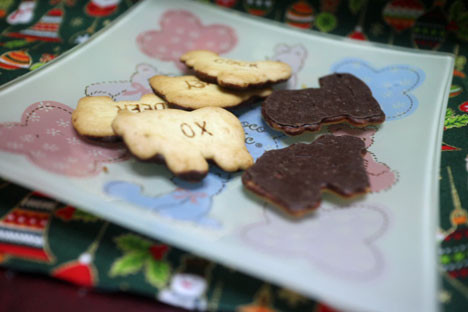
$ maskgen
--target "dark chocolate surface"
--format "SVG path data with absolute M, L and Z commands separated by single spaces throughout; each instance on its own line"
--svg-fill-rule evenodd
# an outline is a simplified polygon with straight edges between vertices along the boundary
M 362 125 L 382 123 L 385 119 L 385 115 L 366 84 L 351 74 L 332 74 L 319 79 L 320 88 L 313 88 L 298 90 L 285 90 L 275 91 L 267 98 L 262 107 L 262 113 L 265 120 L 274 128 L 282 130 L 289 134 L 293 135 L 302 133 L 305 130 L 314 131 L 319 130 L 321 124 L 336 123 L 336 122 L 347 121 L 354 125 Z
M 360 138 L 349 136 L 343 136 L 323 135 L 310 144 L 294 144 L 286 148 L 268 151 L 259 158 L 254 165 L 245 171 L 242 177 L 242 182 L 247 188 L 284 209 L 288 213 L 298 217 L 318 207 L 321 201 L 321 194 L 323 190 L 328 190 L 345 197 L 349 197 L 367 192 L 370 186 L 364 163 L 365 144 Z

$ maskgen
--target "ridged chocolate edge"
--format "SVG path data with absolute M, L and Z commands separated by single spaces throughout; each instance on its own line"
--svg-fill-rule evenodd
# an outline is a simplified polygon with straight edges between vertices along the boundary
M 340 119 L 328 120 L 323 118 L 321 122 L 313 124 L 305 124 L 300 126 L 296 126 L 281 124 L 274 121 L 268 116 L 264 109 L 264 105 L 262 105 L 262 116 L 269 126 L 277 130 L 283 131 L 285 133 L 292 136 L 299 135 L 306 131 L 312 132 L 316 132 L 320 130 L 322 126 L 326 126 L 336 124 L 347 123 L 353 126 L 361 128 L 363 127 L 381 125 L 385 120 L 385 116 L 373 116 L 369 118 L 363 119 L 354 119 L 347 116 L 343 116 L 333 117 Z

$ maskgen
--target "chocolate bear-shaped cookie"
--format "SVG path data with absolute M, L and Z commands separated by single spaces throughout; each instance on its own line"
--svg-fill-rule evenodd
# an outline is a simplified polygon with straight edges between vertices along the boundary
M 368 192 L 370 187 L 369 181 L 364 164 L 363 156 L 366 151 L 364 142 L 359 138 L 351 136 L 343 136 L 323 135 L 310 144 L 298 143 L 282 149 L 267 151 L 258 159 L 254 165 L 245 171 L 242 177 L 242 181 L 245 187 L 260 196 L 277 205 L 290 215 L 299 217 L 315 209 L 320 205 L 322 192 L 326 190 L 347 198 Z
M 320 88 L 311 88 L 299 90 L 280 90 L 272 93 L 263 104 L 262 109 L 263 117 L 271 127 L 282 131 L 289 135 L 297 135 L 307 131 L 318 131 L 322 125 L 346 122 L 359 127 L 384 123 L 385 115 L 368 86 L 361 80 L 350 74 L 335 73 L 319 79 Z

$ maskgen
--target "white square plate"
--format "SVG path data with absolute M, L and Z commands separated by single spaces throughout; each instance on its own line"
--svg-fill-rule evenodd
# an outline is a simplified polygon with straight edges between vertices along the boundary
M 347 309 L 381 311 L 433 311 L 437 309 L 436 229 L 438 213 L 438 173 L 442 127 L 454 59 L 448 55 L 392 48 L 297 30 L 189 1 L 148 1 L 137 5 L 106 30 L 76 49 L 27 76 L 0 88 L 0 174 L 18 183 L 44 192 L 114 222 L 251 274 Z M 373 193 L 348 203 L 327 196 L 316 213 L 302 220 L 291 221 L 242 188 L 240 173 L 228 175 L 214 168 L 203 182 L 195 185 L 175 179 L 164 166 L 139 162 L 129 157 L 121 146 L 111 148 L 82 141 L 74 132 L 70 124 L 70 114 L 80 98 L 86 95 L 108 95 L 117 100 L 136 99 L 149 90 L 147 79 L 157 73 L 180 74 L 183 67 L 177 60 L 182 53 L 191 49 L 212 49 L 224 56 L 245 60 L 280 59 L 290 64 L 294 72 L 289 88 L 317 87 L 319 77 L 335 72 L 351 72 L 368 84 L 387 115 L 387 120 L 380 128 L 351 133 L 365 138 L 369 152 L 366 157 Z M 308 134 L 294 139 L 283 137 L 263 123 L 258 105 L 236 111 L 246 131 L 248 149 L 256 159 L 266 150 L 285 146 L 297 140 L 310 141 L 316 136 Z M 339 135 L 350 131 L 340 127 L 330 127 L 327 131 Z

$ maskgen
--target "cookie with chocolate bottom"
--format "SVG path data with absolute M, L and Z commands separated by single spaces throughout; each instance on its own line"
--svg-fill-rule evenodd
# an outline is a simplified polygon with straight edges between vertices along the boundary
M 150 78 L 150 84 L 156 94 L 167 101 L 171 107 L 191 110 L 210 106 L 228 108 L 255 102 L 264 99 L 273 92 L 270 88 L 241 91 L 235 91 L 222 88 L 216 84 L 205 82 L 192 75 L 174 77 L 159 75 Z
M 234 90 L 243 90 L 255 88 L 265 88 L 277 83 L 285 81 L 289 79 L 292 73 L 291 67 L 287 63 L 276 61 L 263 61 L 249 62 L 221 57 L 217 54 L 213 52 L 205 50 L 196 50 L 185 53 L 180 59 L 187 67 L 194 70 L 196 76 L 204 81 L 217 84 L 222 87 Z
M 354 126 L 361 127 L 380 124 L 385 121 L 385 115 L 379 104 L 373 96 L 369 87 L 362 81 L 351 74 L 335 73 L 319 79 L 320 88 L 312 88 L 297 90 L 283 90 L 275 91 L 262 103 L 262 116 L 271 127 L 284 132 L 289 135 L 297 135 L 307 131 L 318 131 L 324 125 L 346 122 Z

